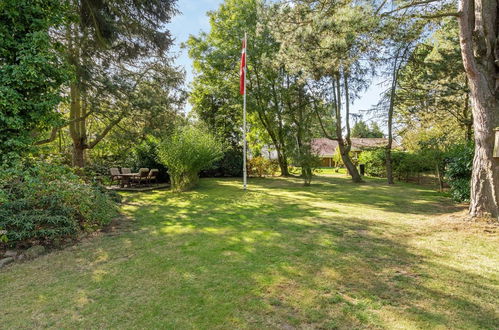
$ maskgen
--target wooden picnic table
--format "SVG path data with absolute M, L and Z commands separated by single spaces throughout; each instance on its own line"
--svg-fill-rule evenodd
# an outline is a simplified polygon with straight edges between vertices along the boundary
M 119 175 L 120 185 L 121 188 L 125 187 L 125 185 L 131 186 L 131 179 L 139 175 L 139 173 L 128 173 L 126 174 L 121 174 Z

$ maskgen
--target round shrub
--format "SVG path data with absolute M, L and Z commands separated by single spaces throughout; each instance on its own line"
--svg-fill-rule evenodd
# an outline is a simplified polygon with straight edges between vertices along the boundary
M 197 127 L 187 126 L 176 130 L 171 136 L 164 139 L 160 144 L 158 148 L 158 159 L 168 168 L 172 189 L 174 191 L 181 191 L 189 189 L 196 185 L 199 179 L 199 174 L 201 170 L 210 168 L 213 164 L 223 156 L 223 151 L 222 144 L 212 135 L 205 130 Z
M 15 246 L 28 246 L 36 244 L 50 245 L 58 241 L 77 237 L 81 232 L 95 229 L 109 222 L 117 213 L 117 208 L 115 203 L 101 187 L 85 183 L 82 179 L 75 174 L 71 168 L 65 166 L 43 163 L 39 162 L 0 169 L 0 227 L 5 230 L 9 244 Z

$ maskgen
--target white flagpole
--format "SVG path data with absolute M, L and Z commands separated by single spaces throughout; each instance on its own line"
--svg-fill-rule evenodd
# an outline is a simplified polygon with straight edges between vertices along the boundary
M 243 69 L 244 74 L 243 105 L 243 189 L 246 190 L 247 188 L 247 169 L 246 162 L 247 152 L 246 129 L 247 131 L 246 124 L 246 84 L 247 76 L 246 72 L 248 56 L 247 55 L 247 36 L 245 31 L 244 40 L 245 64 Z

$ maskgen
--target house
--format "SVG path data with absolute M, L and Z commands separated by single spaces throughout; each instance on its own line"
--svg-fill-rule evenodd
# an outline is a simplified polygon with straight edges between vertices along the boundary
M 333 167 L 335 166 L 333 158 L 338 146 L 338 141 L 325 138 L 317 138 L 312 141 L 312 148 L 321 160 L 321 165 L 324 167 Z M 351 150 L 354 154 L 355 159 L 361 151 L 373 148 L 377 148 L 386 146 L 389 140 L 385 138 L 351 138 L 352 145 Z

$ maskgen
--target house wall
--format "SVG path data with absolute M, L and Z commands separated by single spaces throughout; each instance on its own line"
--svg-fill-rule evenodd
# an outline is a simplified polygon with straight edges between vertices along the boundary
M 334 163 L 331 157 L 322 157 L 321 160 L 321 166 L 324 167 L 333 167 Z

